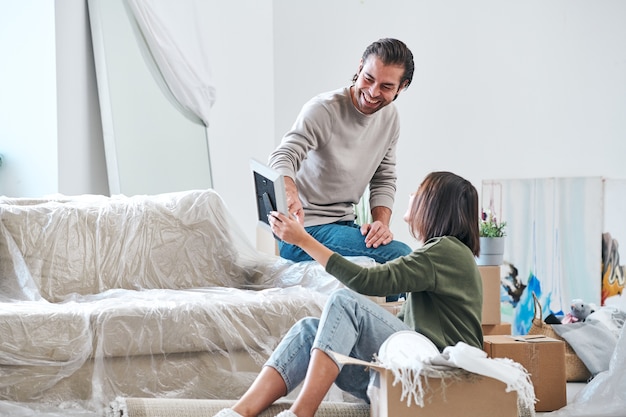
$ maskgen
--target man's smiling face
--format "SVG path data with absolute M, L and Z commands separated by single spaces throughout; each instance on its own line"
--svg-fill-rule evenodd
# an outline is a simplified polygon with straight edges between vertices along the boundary
M 354 86 L 352 88 L 352 101 L 356 108 L 363 114 L 372 114 L 379 110 L 393 101 L 399 93 L 401 89 L 400 82 L 405 71 L 403 66 L 399 65 L 385 65 L 376 55 L 369 55 L 364 63 L 363 60 L 359 67 L 358 76 Z

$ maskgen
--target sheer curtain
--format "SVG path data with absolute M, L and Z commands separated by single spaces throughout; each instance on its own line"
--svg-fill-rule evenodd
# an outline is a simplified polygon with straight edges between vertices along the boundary
M 210 111 L 215 101 L 216 91 L 213 82 L 208 51 L 209 36 L 202 19 L 209 12 L 207 3 L 200 0 L 127 0 L 127 7 L 135 20 L 147 47 L 170 94 L 176 101 L 177 107 L 190 119 L 208 126 Z

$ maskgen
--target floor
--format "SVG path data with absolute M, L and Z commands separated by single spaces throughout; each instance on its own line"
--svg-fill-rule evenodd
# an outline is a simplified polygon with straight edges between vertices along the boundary
M 51 407 L 40 404 L 19 404 L 0 401 L 0 416 L 25 417 L 32 417 L 36 416 L 41 417 L 105 417 L 104 412 L 98 413 L 91 411 L 87 411 L 77 406 L 69 404 L 59 407 Z M 574 397 L 586 384 L 584 383 L 567 383 L 567 400 L 569 404 Z M 545 413 L 539 412 L 535 414 L 538 417 L 549 416 L 550 413 Z
M 568 404 L 572 402 L 572 401 L 576 395 L 581 389 L 585 387 L 586 383 L 582 382 L 569 382 L 571 383 L 567 383 L 567 402 Z M 551 414 L 548 412 L 537 412 L 536 417 L 548 416 Z
M 29 403 L 15 403 L 3 401 L 0 401 L 0 416 L 5 417 L 11 416 L 12 417 L 83 417 L 104 417 L 105 413 L 97 413 L 93 411 L 88 411 L 81 407 L 72 404 L 68 404 L 57 407 L 52 407 L 45 404 Z

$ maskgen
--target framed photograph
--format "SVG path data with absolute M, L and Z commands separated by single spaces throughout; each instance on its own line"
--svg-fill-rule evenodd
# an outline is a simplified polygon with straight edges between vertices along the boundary
M 279 173 L 268 166 L 252 158 L 250 162 L 253 175 L 258 218 L 259 223 L 268 229 L 270 229 L 268 217 L 269 212 L 274 210 L 284 214 L 288 214 L 284 180 L 284 176 Z

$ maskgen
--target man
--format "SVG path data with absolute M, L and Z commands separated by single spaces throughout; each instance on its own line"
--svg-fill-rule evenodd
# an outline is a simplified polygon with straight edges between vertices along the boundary
M 279 147 L 270 155 L 269 165 L 285 177 L 288 209 L 314 238 L 332 250 L 346 256 L 368 256 L 380 263 L 411 253 L 411 247 L 394 239 L 389 227 L 396 190 L 396 146 L 399 135 L 399 120 L 396 107 L 392 103 L 411 82 L 414 70 L 413 55 L 402 41 L 387 38 L 378 40 L 367 47 L 363 54 L 351 86 L 318 95 L 304 105 L 291 130 L 285 134 Z M 372 222 L 358 226 L 355 222 L 354 205 L 359 202 L 369 184 Z M 279 242 L 280 256 L 298 262 L 312 259 L 297 246 Z

